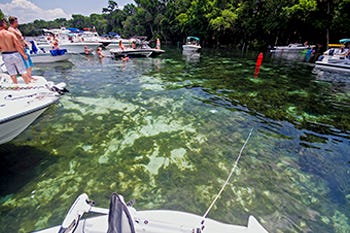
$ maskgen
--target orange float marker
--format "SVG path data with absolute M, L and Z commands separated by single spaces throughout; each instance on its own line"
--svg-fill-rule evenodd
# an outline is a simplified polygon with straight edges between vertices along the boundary
M 258 56 L 256 63 L 255 71 L 254 76 L 254 78 L 257 78 L 260 71 L 260 67 L 262 63 L 263 57 L 263 53 L 260 53 Z

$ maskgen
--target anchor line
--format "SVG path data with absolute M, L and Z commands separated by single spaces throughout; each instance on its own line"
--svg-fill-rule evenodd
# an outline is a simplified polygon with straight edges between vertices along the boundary
M 252 128 L 249 133 L 242 147 L 236 160 L 235 161 L 234 165 L 231 170 L 225 182 L 216 196 L 209 207 L 205 213 L 202 217 L 203 219 L 201 223 L 202 227 L 202 231 L 204 228 L 204 223 L 205 219 L 221 195 L 225 188 L 228 184 L 235 170 L 242 155 L 242 153 L 248 142 L 251 136 L 252 132 L 254 128 Z

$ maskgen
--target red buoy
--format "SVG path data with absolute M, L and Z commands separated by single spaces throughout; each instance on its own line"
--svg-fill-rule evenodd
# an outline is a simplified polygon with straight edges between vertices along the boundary
M 260 71 L 260 67 L 262 63 L 263 57 L 263 53 L 260 53 L 258 56 L 256 63 L 255 71 L 254 76 L 254 78 L 257 78 Z

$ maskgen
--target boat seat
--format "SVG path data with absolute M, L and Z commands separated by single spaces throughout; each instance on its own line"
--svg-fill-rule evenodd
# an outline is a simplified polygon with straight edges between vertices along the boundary
M 53 49 L 55 50 L 50 50 L 51 55 L 54 56 L 64 55 L 67 51 L 66 49 Z
M 110 205 L 108 219 L 108 228 L 107 233 L 136 233 L 135 230 L 132 216 L 131 215 L 128 208 L 122 199 L 117 193 L 113 193 L 110 200 Z

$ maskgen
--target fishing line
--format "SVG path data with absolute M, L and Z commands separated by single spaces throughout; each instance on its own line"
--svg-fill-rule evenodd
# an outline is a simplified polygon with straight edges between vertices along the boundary
M 202 218 L 204 218 L 203 219 L 201 223 L 202 225 L 204 224 L 204 220 L 207 216 L 210 211 L 215 204 L 218 199 L 221 195 L 227 185 L 235 170 L 242 155 L 242 153 L 251 136 L 252 132 L 254 128 L 252 128 L 242 147 L 238 156 L 230 173 L 222 187 L 209 207 L 205 213 Z M 202 226 L 202 230 L 204 229 L 204 226 Z

